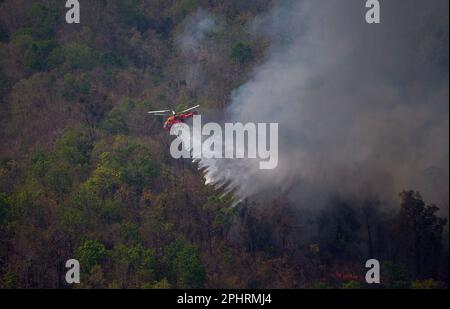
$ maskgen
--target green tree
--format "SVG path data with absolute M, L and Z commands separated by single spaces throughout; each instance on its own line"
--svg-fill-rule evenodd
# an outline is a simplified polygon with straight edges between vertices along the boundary
M 74 43 L 69 43 L 63 47 L 64 56 L 65 62 L 65 67 L 70 70 L 86 70 L 86 71 L 90 70 L 99 63 L 98 60 L 98 55 L 93 49 L 88 46 L 84 44 Z
M 1 231 L 1 230 L 4 226 L 8 217 L 9 208 L 10 208 L 9 202 L 7 196 L 1 193 L 0 194 L 0 233 Z
M 21 53 L 24 53 L 31 45 L 34 40 L 32 34 L 32 30 L 29 28 L 24 27 L 26 28 L 21 28 L 15 32 L 13 36 L 12 37 L 11 41 L 13 45 L 19 49 Z
M 129 222 L 123 222 L 120 226 L 120 235 L 124 243 L 137 244 L 140 240 L 139 227 L 137 224 L 127 221 Z
M 105 130 L 111 134 L 128 134 L 128 124 L 127 126 L 128 117 L 134 106 L 134 102 L 127 98 L 120 102 L 117 106 L 112 109 L 101 124 L 100 127 Z
M 150 21 L 142 7 L 140 5 L 141 1 L 137 0 L 108 0 L 108 4 L 115 13 L 117 13 L 118 19 L 121 22 L 127 25 L 135 28 L 142 33 L 146 31 L 150 25 Z
M 202 263 L 197 246 L 187 244 L 181 241 L 177 240 L 168 245 L 165 249 L 164 253 L 171 271 L 175 276 L 178 286 L 182 288 L 200 288 L 204 286 L 206 275 L 205 269 Z
M 25 53 L 24 58 L 24 63 L 26 67 L 30 70 L 37 71 L 44 71 L 50 69 L 52 64 L 50 57 L 52 53 L 56 46 L 55 42 L 51 40 L 46 40 L 44 41 L 36 41 L 32 43 Z
M 6 28 L 1 22 L 0 25 L 0 42 L 6 42 L 8 39 L 8 33 Z
M 57 23 L 58 19 L 58 14 L 54 8 L 48 7 L 39 3 L 36 3 L 31 6 L 30 13 L 31 24 L 33 31 L 33 36 L 37 39 L 46 39 L 54 35 L 54 29 Z
M 330 208 L 324 210 L 318 219 L 321 239 L 319 246 L 333 254 L 338 261 L 336 262 L 342 262 L 357 254 L 357 246 L 360 241 L 359 231 L 361 226 L 359 222 L 355 209 L 346 201 L 337 199 Z
M 85 130 L 67 130 L 63 135 L 63 136 L 56 141 L 55 154 L 58 158 L 66 162 L 72 166 L 79 166 L 88 165 L 90 162 L 90 158 L 93 146 Z
M 128 246 L 119 249 L 119 256 L 125 260 L 133 270 L 143 271 L 147 271 L 151 272 L 151 270 L 155 267 L 156 261 L 155 253 L 153 249 L 147 248 L 140 244 L 132 246 L 128 247 Z
M 417 278 L 425 279 L 436 276 L 438 270 L 439 260 L 442 244 L 442 233 L 448 220 L 440 218 L 436 215 L 440 208 L 434 205 L 426 205 L 421 196 L 418 192 L 410 191 L 405 191 L 401 193 L 402 202 L 399 217 L 400 230 L 399 241 L 402 246 L 405 246 L 406 252 L 412 252 L 407 256 L 412 258 L 413 272 Z
M 80 261 L 80 267 L 85 273 L 89 273 L 94 266 L 99 265 L 102 261 L 104 259 L 108 256 L 109 252 L 102 243 L 92 240 L 86 240 L 77 248 L 75 252 L 75 257 Z
M 60 199 L 62 198 L 64 194 L 69 192 L 72 183 L 72 179 L 67 171 L 67 167 L 63 165 L 58 165 L 60 164 L 56 163 L 51 164 L 49 169 L 46 172 L 44 182 L 47 187 Z
M 91 88 L 91 82 L 89 78 L 85 73 L 77 74 L 68 73 L 64 75 L 63 87 L 62 92 L 63 97 L 67 100 L 72 100 L 76 98 L 88 96 Z
M 25 42 L 29 43 L 33 41 L 32 32 L 32 30 L 28 27 L 23 27 L 21 28 L 20 28 L 13 34 L 11 39 L 12 43 L 18 47 L 24 46 L 21 43 Z
M 84 185 L 86 189 L 97 194 L 103 198 L 105 198 L 108 194 L 112 194 L 119 184 L 120 182 L 120 172 L 110 167 L 104 165 L 100 165 L 92 174 L 90 178 L 86 182 Z
M 149 154 L 141 153 L 131 157 L 121 171 L 122 179 L 127 183 L 141 190 L 146 186 L 151 184 L 151 183 L 159 174 L 159 169 L 157 165 Z
M 242 64 L 247 62 L 253 59 L 253 52 L 251 47 L 248 43 L 244 42 L 238 42 L 232 47 L 231 56 L 232 58 Z
M 10 85 L 10 82 L 7 77 L 1 69 L 0 70 L 0 105 L 3 101 L 3 98 L 9 89 Z
M 125 63 L 123 59 L 115 53 L 111 51 L 107 51 L 109 52 L 102 53 L 99 57 L 99 61 L 102 65 L 107 66 L 111 66 L 116 67 L 123 68 Z

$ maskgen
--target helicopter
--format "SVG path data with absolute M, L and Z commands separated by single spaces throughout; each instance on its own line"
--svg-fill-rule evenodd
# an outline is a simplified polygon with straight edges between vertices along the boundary
M 177 112 L 173 110 L 150 111 L 147 113 L 157 116 L 169 116 L 166 120 L 164 124 L 163 129 L 169 131 L 171 130 L 172 126 L 178 123 L 183 123 L 188 119 L 194 116 L 194 115 L 198 115 L 198 112 L 193 110 L 198 108 L 201 106 L 199 105 L 192 107 L 185 110 L 181 112 Z

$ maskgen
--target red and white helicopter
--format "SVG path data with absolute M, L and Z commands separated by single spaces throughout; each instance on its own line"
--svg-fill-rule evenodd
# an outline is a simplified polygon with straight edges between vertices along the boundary
M 163 128 L 169 132 L 172 127 L 172 126 L 178 123 L 183 123 L 188 119 L 199 113 L 196 111 L 191 112 L 191 111 L 200 107 L 200 105 L 196 105 L 198 106 L 195 106 L 178 113 L 173 110 L 172 110 L 151 111 L 147 113 L 157 116 L 169 116 L 165 122 Z

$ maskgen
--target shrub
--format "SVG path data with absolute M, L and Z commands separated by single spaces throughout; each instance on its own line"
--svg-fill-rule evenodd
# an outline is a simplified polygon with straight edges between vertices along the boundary
M 383 284 L 386 288 L 393 289 L 403 289 L 408 288 L 409 284 L 409 276 L 406 268 L 402 266 L 389 261 L 383 263 L 382 267 L 383 273 Z
M 17 289 L 19 286 L 19 277 L 15 272 L 9 271 L 3 276 L 1 287 L 7 289 Z
M 333 287 L 324 282 L 320 281 L 313 283 L 312 289 L 332 289 Z
M 439 282 L 436 281 L 432 279 L 426 279 L 428 280 L 417 281 L 413 281 L 411 284 L 411 289 L 438 289 L 442 288 L 442 287 Z
M 362 287 L 361 283 L 356 281 L 350 281 L 342 284 L 342 289 L 361 289 Z

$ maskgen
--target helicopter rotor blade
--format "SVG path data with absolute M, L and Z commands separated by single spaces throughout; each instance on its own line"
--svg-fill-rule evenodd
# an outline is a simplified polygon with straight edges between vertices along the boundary
M 170 110 L 163 110 L 159 111 L 149 111 L 148 114 L 165 114 L 171 112 Z
M 192 107 L 186 110 L 185 110 L 182 112 L 180 113 L 185 113 L 195 109 L 201 106 L 199 105 Z

